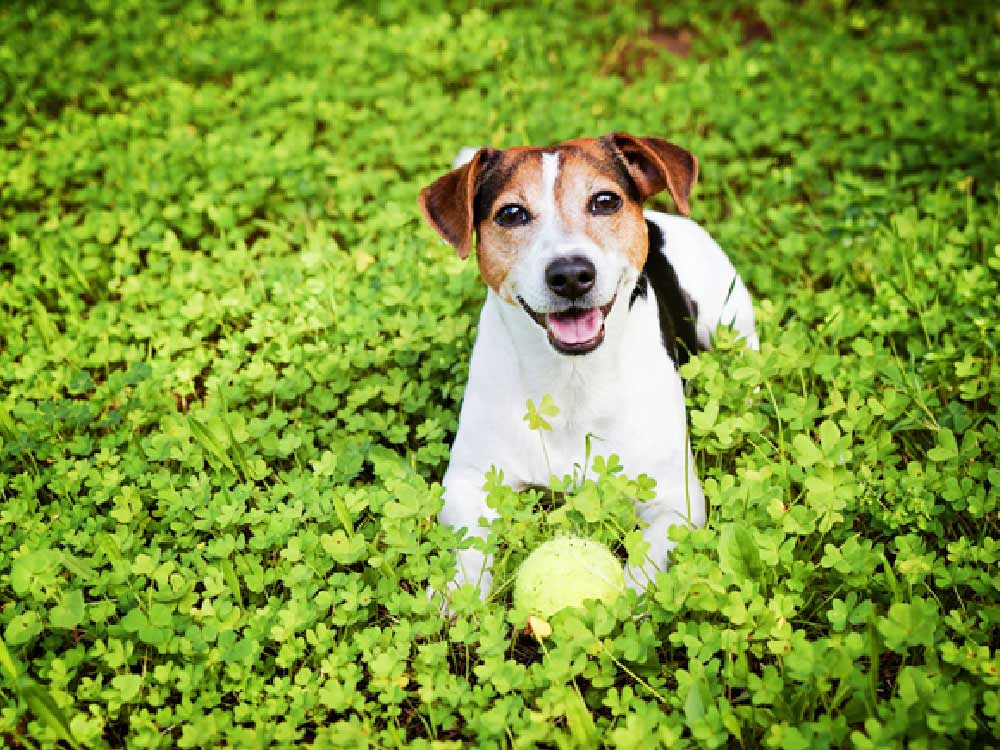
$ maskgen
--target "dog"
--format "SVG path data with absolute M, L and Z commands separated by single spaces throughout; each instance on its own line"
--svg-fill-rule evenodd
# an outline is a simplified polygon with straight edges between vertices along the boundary
M 496 512 L 487 506 L 483 475 L 496 466 L 515 488 L 549 484 L 550 474 L 567 475 L 581 459 L 586 434 L 598 436 L 609 453 L 615 453 L 630 476 L 644 473 L 656 479 L 656 497 L 637 506 L 649 552 L 645 564 L 626 569 L 627 583 L 641 594 L 667 562 L 671 524 L 705 525 L 706 507 L 687 437 L 683 382 L 677 369 L 692 354 L 709 347 L 718 324 L 730 325 L 751 349 L 758 346 L 751 295 L 725 253 L 703 228 L 689 218 L 689 197 L 698 175 L 698 160 L 686 150 L 663 139 L 617 132 L 598 138 L 579 138 L 548 147 L 462 149 L 453 170 L 420 191 L 419 206 L 430 226 L 466 260 L 476 235 L 479 273 L 489 289 L 480 317 L 457 432 L 443 483 L 444 503 L 438 521 L 483 538 Z M 450 587 L 472 582 L 485 599 L 492 585 L 491 562 L 479 549 L 457 551 L 457 573 Z M 527 399 L 537 400 L 549 393 L 561 410 L 545 436 L 546 458 L 522 417 Z M 642 209 L 643 201 L 666 189 L 683 217 Z

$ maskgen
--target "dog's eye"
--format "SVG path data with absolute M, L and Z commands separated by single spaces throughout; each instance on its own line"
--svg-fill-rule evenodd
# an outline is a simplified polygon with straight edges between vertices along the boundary
M 513 227 L 526 224 L 530 221 L 531 217 L 526 208 L 517 204 L 509 204 L 500 208 L 495 215 L 494 220 L 500 227 Z
M 615 193 L 608 191 L 602 191 L 592 196 L 589 202 L 588 209 L 591 214 L 600 216 L 613 214 L 621 208 L 622 204 L 621 198 Z

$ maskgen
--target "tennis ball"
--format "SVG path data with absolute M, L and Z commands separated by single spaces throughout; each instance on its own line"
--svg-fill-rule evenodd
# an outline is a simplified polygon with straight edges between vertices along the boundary
M 625 578 L 621 563 L 609 549 L 599 542 L 573 537 L 562 537 L 544 543 L 532 552 L 519 568 L 515 582 L 514 605 L 546 619 L 558 611 L 570 607 L 580 608 L 586 599 L 595 599 L 610 603 L 625 589 Z

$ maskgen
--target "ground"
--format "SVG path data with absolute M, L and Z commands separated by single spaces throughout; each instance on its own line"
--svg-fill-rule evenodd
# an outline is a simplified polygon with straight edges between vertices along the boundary
M 13 3 L 0 10 L 0 737 L 6 747 L 787 748 L 997 747 L 1000 706 L 998 284 L 1000 277 L 1000 15 L 983 4 L 826 2 L 490 3 L 475 11 L 459 3 L 194 2 Z M 540 144 L 619 130 L 668 138 L 698 154 L 702 170 L 691 211 L 731 255 L 755 295 L 762 347 L 750 353 L 721 330 L 716 349 L 686 364 L 691 439 L 711 507 L 705 530 L 679 530 L 672 565 L 649 595 L 557 614 L 539 643 L 510 604 L 511 572 L 540 541 L 569 531 L 599 539 L 624 556 L 642 556 L 632 504 L 654 490 L 581 437 L 581 471 L 541 492 L 515 494 L 491 474 L 498 586 L 487 603 L 462 590 L 449 620 L 424 593 L 449 578 L 457 536 L 434 521 L 483 290 L 473 263 L 463 263 L 421 222 L 415 198 L 462 146 Z M 552 404 L 524 406 L 543 443 Z

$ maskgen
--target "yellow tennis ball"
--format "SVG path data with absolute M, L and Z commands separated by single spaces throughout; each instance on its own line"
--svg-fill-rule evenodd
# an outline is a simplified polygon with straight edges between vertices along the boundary
M 542 544 L 529 555 L 519 568 L 515 582 L 514 605 L 546 619 L 562 609 L 582 607 L 585 600 L 592 599 L 610 603 L 625 589 L 624 569 L 617 557 L 604 545 L 596 541 L 571 537 L 561 537 Z

